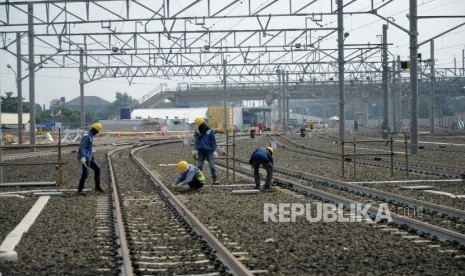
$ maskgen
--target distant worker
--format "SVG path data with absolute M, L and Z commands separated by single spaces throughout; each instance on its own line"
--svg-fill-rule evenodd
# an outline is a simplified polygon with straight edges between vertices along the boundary
M 100 168 L 94 158 L 93 153 L 93 137 L 102 132 L 104 127 L 99 123 L 94 123 L 91 128 L 89 132 L 86 132 L 82 138 L 79 149 L 78 154 L 79 161 L 82 165 L 82 172 L 77 192 L 78 195 L 85 195 L 83 191 L 84 186 L 85 182 L 88 177 L 89 173 L 89 167 L 94 171 L 95 191 L 99 192 L 103 192 L 103 189 L 101 188 L 100 175 Z
M 195 119 L 194 123 L 197 128 L 194 134 L 194 149 L 192 152 L 193 157 L 197 160 L 197 167 L 202 171 L 205 158 L 209 164 L 210 169 L 212 177 L 212 185 L 219 185 L 216 169 L 215 163 L 215 159 L 217 156 L 217 146 L 215 134 L 214 130 L 210 128 L 207 124 L 204 119 L 199 117 Z
M 354 119 L 354 131 L 358 131 L 358 120 L 356 119 Z
M 186 161 L 180 161 L 177 165 L 177 169 L 181 174 L 175 181 L 172 186 L 173 190 L 176 191 L 189 187 L 191 189 L 198 189 L 202 188 L 205 183 L 205 178 L 201 170 L 195 166 L 187 163 Z
M 263 187 L 265 191 L 271 191 L 271 185 L 273 174 L 274 169 L 273 154 L 273 149 L 270 147 L 265 147 L 267 148 L 260 147 L 253 152 L 250 158 L 249 163 L 252 167 L 254 171 L 255 189 L 260 189 L 260 177 L 259 170 L 260 164 L 266 170 L 267 174 L 264 187 Z
M 258 123 L 258 133 L 261 134 L 263 133 L 263 125 L 261 121 Z

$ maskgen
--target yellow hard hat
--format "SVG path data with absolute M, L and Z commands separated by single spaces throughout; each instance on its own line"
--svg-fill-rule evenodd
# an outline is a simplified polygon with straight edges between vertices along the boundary
M 203 118 L 199 117 L 197 117 L 194 122 L 194 123 L 197 127 L 204 123 L 205 121 Z
M 102 124 L 98 123 L 94 123 L 92 126 L 92 128 L 96 129 L 100 134 L 103 130 L 103 128 Z
M 178 161 L 177 167 L 178 171 L 182 173 L 182 172 L 186 171 L 188 164 L 186 161 L 180 161 L 179 163 Z
M 272 156 L 274 152 L 273 148 L 269 147 L 265 147 L 267 148 L 265 149 L 269 151 Z

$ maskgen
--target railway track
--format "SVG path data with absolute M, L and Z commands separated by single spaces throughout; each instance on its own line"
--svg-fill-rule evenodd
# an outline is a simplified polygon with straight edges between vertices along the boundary
M 351 191 L 345 182 L 322 178 L 316 178 L 298 169 L 293 170 L 278 166 L 275 181 L 278 193 L 263 193 L 247 196 L 235 195 L 234 190 L 249 190 L 253 186 L 249 166 L 246 158 L 236 160 L 237 180 L 225 179 L 224 170 L 220 174 L 222 185 L 216 186 L 206 185 L 200 193 L 172 194 L 168 187 L 177 173 L 173 165 L 181 159 L 190 160 L 190 147 L 183 146 L 179 139 L 170 144 L 153 141 L 117 148 L 113 147 L 106 160 L 109 170 L 106 174 L 108 191 L 107 195 L 96 195 L 92 193 L 84 199 L 71 196 L 62 198 L 75 203 L 87 201 L 85 212 L 92 212 L 90 202 L 95 202 L 95 222 L 92 246 L 98 249 L 99 258 L 91 260 L 96 264 L 86 266 L 88 270 L 81 270 L 81 274 L 122 275 L 227 275 L 250 275 L 254 274 L 283 275 L 330 273 L 359 273 L 363 262 L 363 273 L 372 274 L 377 272 L 375 263 L 395 261 L 405 250 L 413 252 L 433 266 L 431 271 L 438 271 L 434 267 L 446 264 L 447 272 L 454 273 L 461 264 L 463 252 L 463 234 L 407 217 L 393 215 L 393 223 L 309 223 L 301 220 L 291 224 L 263 223 L 263 206 L 270 203 L 295 202 L 304 204 L 327 203 L 337 203 L 372 202 L 374 207 L 366 212 L 371 218 L 378 204 L 385 203 L 407 207 L 412 207 L 407 203 L 381 198 L 380 194 L 368 196 L 367 191 Z M 445 215 L 443 220 L 453 221 L 462 226 L 460 214 L 448 214 L 428 208 L 427 213 L 437 217 L 434 212 Z M 244 150 L 249 153 L 249 141 L 238 141 L 240 149 L 237 156 L 244 156 Z M 395 274 L 400 272 L 397 265 L 391 265 L 384 271 Z M 372 252 L 382 252 L 375 262 L 368 261 Z M 403 273 L 413 273 L 418 267 L 404 268 Z M 280 149 L 276 152 L 279 157 L 289 154 Z M 357 251 L 358 247 L 363 243 L 367 251 Z M 69 160 L 74 158 L 72 153 L 66 155 Z M 205 175 L 209 179 L 209 171 L 204 169 Z M 354 232 L 360 233 L 360 237 L 352 236 Z M 264 139 L 260 144 L 271 142 Z M 347 249 L 337 249 L 339 245 Z M 0 263 L 0 273 L 4 268 Z M 230 165 L 230 173 L 234 166 Z
M 200 215 L 204 220 L 222 225 L 222 229 L 225 233 L 229 233 L 233 237 L 238 237 L 235 228 L 244 229 L 246 222 L 239 219 L 234 211 L 229 209 L 227 205 L 232 205 L 238 200 L 242 201 L 242 206 L 247 209 L 254 209 L 264 202 L 310 202 L 315 203 L 315 201 L 327 203 L 329 202 L 349 204 L 356 201 L 352 198 L 347 198 L 347 192 L 345 197 L 339 195 L 332 192 L 323 191 L 315 188 L 318 193 L 317 195 L 309 191 L 311 187 L 302 184 L 302 178 L 296 179 L 287 172 L 284 174 L 279 174 L 276 179 L 276 184 L 279 184 L 279 192 L 269 194 L 265 193 L 260 195 L 237 199 L 230 195 L 232 189 L 240 189 L 241 185 L 251 188 L 254 184 L 245 184 L 243 178 L 251 180 L 251 171 L 248 164 L 240 162 L 236 163 L 237 175 L 237 180 L 233 183 L 229 180 L 223 180 L 224 184 L 231 183 L 230 185 L 223 185 L 207 187 L 205 193 L 200 196 L 194 195 L 189 195 L 189 205 L 197 210 L 197 214 L 202 214 L 197 209 L 202 207 L 194 203 L 196 200 L 221 202 L 218 212 L 232 221 L 234 228 L 228 227 L 227 223 L 211 218 L 216 218 L 215 214 L 209 214 Z M 376 230 L 369 230 L 384 233 L 391 231 L 404 233 L 406 239 L 411 239 L 414 244 L 427 244 L 433 246 L 436 240 L 441 240 L 456 246 L 448 252 L 459 255 L 464 253 L 458 243 L 464 244 L 464 235 L 450 230 L 407 217 L 403 217 L 393 214 L 394 222 L 389 224 L 382 223 L 371 226 Z M 254 249 L 249 246 L 247 250 L 250 254 L 249 261 L 256 257 L 257 249 Z M 270 263 L 266 264 L 260 262 L 259 268 L 269 267 L 267 269 L 270 273 L 274 273 L 273 267 Z M 304 232 L 308 231 L 308 225 L 299 225 L 293 225 Z M 297 234 L 286 227 L 286 237 Z M 243 213 L 243 220 L 253 220 L 258 218 L 252 218 Z M 144 157 L 145 160 L 154 160 L 149 156 L 152 154 L 146 153 Z M 156 169 L 166 173 L 167 167 L 164 166 Z M 189 152 L 184 155 L 178 150 L 175 155 L 184 156 L 188 156 Z M 241 149 L 245 145 L 253 142 L 246 141 L 245 144 L 238 145 Z M 262 233 L 258 222 L 257 229 L 252 230 Z M 253 243 L 259 248 L 261 247 L 260 242 L 258 241 Z M 261 257 L 268 260 L 273 257 L 269 255 Z M 338 229 L 343 225 L 341 224 L 331 226 Z M 278 149 L 277 154 L 284 155 L 281 149 Z M 217 162 L 223 166 L 226 162 L 222 160 Z M 269 142 L 260 141 L 260 144 L 268 144 Z M 280 234 L 274 237 L 276 243 Z M 229 171 L 232 171 L 233 167 L 230 163 Z M 274 245 L 279 248 L 283 245 L 279 244 Z M 208 169 L 203 172 L 208 176 Z M 376 202 L 374 198 L 369 201 Z M 281 168 L 277 168 L 278 174 Z M 329 196 L 324 198 L 322 194 Z M 222 175 L 226 171 L 222 170 Z M 374 203 L 373 207 L 378 207 Z M 154 165 L 152 169 L 157 168 Z M 310 229 L 316 226 L 312 225 Z M 374 235 L 372 231 L 370 235 Z M 248 244 L 244 242 L 240 244 Z
M 407 165 L 405 161 L 401 161 L 398 159 L 405 159 L 404 153 L 397 151 L 394 153 L 395 159 L 391 160 L 389 150 L 381 150 L 373 148 L 370 153 L 370 157 L 366 155 L 368 151 L 359 153 L 361 154 L 356 157 L 356 163 L 365 166 L 380 167 L 402 171 L 410 170 L 409 172 L 435 176 L 451 179 L 461 179 L 465 178 L 465 170 L 463 167 L 450 165 L 433 163 L 414 161 L 410 161 Z M 303 152 L 327 159 L 336 160 L 341 161 L 341 153 L 333 151 L 311 148 L 292 140 L 287 137 L 280 135 L 282 136 L 276 136 L 277 143 L 282 147 L 295 152 Z M 354 162 L 355 157 L 352 156 L 350 152 L 346 152 L 346 160 L 349 164 Z M 462 152 L 453 152 L 457 154 L 462 154 Z M 398 155 L 402 155 L 399 158 Z
M 252 273 L 239 262 L 234 256 L 212 233 L 213 229 L 209 229 L 198 220 L 171 192 L 147 167 L 134 153 L 146 146 L 136 149 L 119 151 L 110 153 L 111 158 L 109 162 L 111 168 L 115 167 L 116 173 L 112 182 L 112 192 L 116 211 L 121 210 L 121 214 L 116 214 L 117 220 L 125 226 L 119 227 L 117 232 L 126 235 L 120 235 L 119 239 L 121 248 L 122 266 L 126 274 L 147 275 L 223 275 L 228 272 L 238 275 L 251 275 Z M 125 171 L 117 167 L 120 163 L 125 163 Z M 127 172 L 127 163 L 132 165 L 131 173 Z M 117 207 L 119 201 L 121 207 Z
M 440 236 L 445 240 L 453 240 L 457 241 L 464 246 L 465 220 L 465 211 L 449 206 L 439 204 L 428 201 L 417 199 L 371 187 L 362 186 L 355 183 L 340 181 L 312 174 L 296 169 L 292 169 L 280 166 L 275 166 L 275 181 L 278 186 L 293 190 L 300 191 L 304 194 L 313 194 L 326 200 L 347 204 L 360 202 L 369 203 L 384 203 L 389 204 L 392 212 L 396 214 L 399 210 L 405 213 L 406 209 L 410 212 L 423 220 L 432 223 L 430 232 L 426 231 L 426 226 L 416 226 L 417 230 L 436 236 Z M 446 233 L 450 230 L 456 231 L 448 236 L 441 234 L 434 225 L 441 225 Z M 248 159 L 244 158 L 235 159 L 244 166 L 248 168 Z M 396 218 L 399 224 L 412 225 L 411 220 L 402 221 L 402 218 Z M 241 169 L 241 173 L 253 176 L 250 170 Z M 330 197 L 331 192 L 336 197 Z M 225 166 L 224 162 L 220 163 Z M 271 141 L 274 139 L 270 137 Z

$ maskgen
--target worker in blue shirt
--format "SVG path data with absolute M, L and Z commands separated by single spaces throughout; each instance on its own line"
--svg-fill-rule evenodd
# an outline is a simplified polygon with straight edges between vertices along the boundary
M 100 181 L 100 168 L 94 158 L 93 153 L 93 137 L 103 131 L 103 126 L 99 123 L 94 123 L 91 128 L 90 131 L 85 133 L 81 140 L 81 141 L 78 153 L 78 158 L 82 166 L 82 172 L 77 192 L 78 195 L 85 195 L 83 191 L 84 186 L 85 182 L 88 177 L 89 173 L 89 168 L 94 171 L 95 191 L 99 192 L 103 192 Z
M 217 146 L 215 134 L 214 130 L 210 128 L 207 124 L 204 119 L 199 117 L 195 119 L 194 123 L 197 128 L 194 134 L 194 149 L 192 153 L 193 157 L 197 160 L 197 167 L 202 171 L 205 158 L 209 164 L 210 170 L 212 177 L 212 185 L 219 185 L 216 169 L 215 163 L 215 159 L 217 156 Z
M 172 187 L 175 192 L 188 187 L 191 189 L 198 189 L 202 188 L 205 183 L 205 179 L 203 174 L 201 170 L 195 166 L 189 164 L 185 161 L 180 161 L 177 165 L 177 170 L 181 173 L 175 181 L 172 186 Z
M 252 167 L 254 172 L 255 189 L 260 189 L 260 177 L 259 170 L 260 164 L 266 170 L 267 174 L 264 187 L 263 187 L 265 191 L 271 191 L 271 185 L 273 174 L 274 168 L 273 153 L 273 149 L 270 147 L 265 147 L 267 148 L 260 147 L 253 152 L 250 158 L 249 163 Z

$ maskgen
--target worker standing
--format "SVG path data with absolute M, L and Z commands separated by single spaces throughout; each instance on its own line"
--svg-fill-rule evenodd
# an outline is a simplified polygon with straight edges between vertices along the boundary
M 181 189 L 189 187 L 191 189 L 198 189 L 202 188 L 205 183 L 205 179 L 203 174 L 201 170 L 195 166 L 187 163 L 186 161 L 180 161 L 177 165 L 177 169 L 181 174 L 175 181 L 172 186 L 173 190 L 178 191 Z
M 212 177 L 212 185 L 219 185 L 216 169 L 215 163 L 215 159 L 217 156 L 217 146 L 215 134 L 214 130 L 210 128 L 207 124 L 204 119 L 199 117 L 195 119 L 194 123 L 197 128 L 194 134 L 194 149 L 192 153 L 193 157 L 197 160 L 197 167 L 202 171 L 205 158 L 209 164 L 210 169 Z
M 99 123 L 94 123 L 91 128 L 90 131 L 85 133 L 81 140 L 81 141 L 78 153 L 78 158 L 82 166 L 82 172 L 77 192 L 78 195 L 85 195 L 83 191 L 84 186 L 85 182 L 88 177 L 89 173 L 89 168 L 94 171 L 95 191 L 99 192 L 103 192 L 100 181 L 100 168 L 94 158 L 93 153 L 93 140 L 94 136 L 95 136 L 103 131 L 103 126 Z
M 258 123 L 258 133 L 261 134 L 263 133 L 263 125 L 261 121 Z
M 274 168 L 273 153 L 273 149 L 270 147 L 265 147 L 267 148 L 260 147 L 253 152 L 250 158 L 249 163 L 252 167 L 254 172 L 255 189 L 260 189 L 260 177 L 259 170 L 260 164 L 266 170 L 267 174 L 264 187 L 263 186 L 264 191 L 271 191 L 271 185 L 273 174 Z

